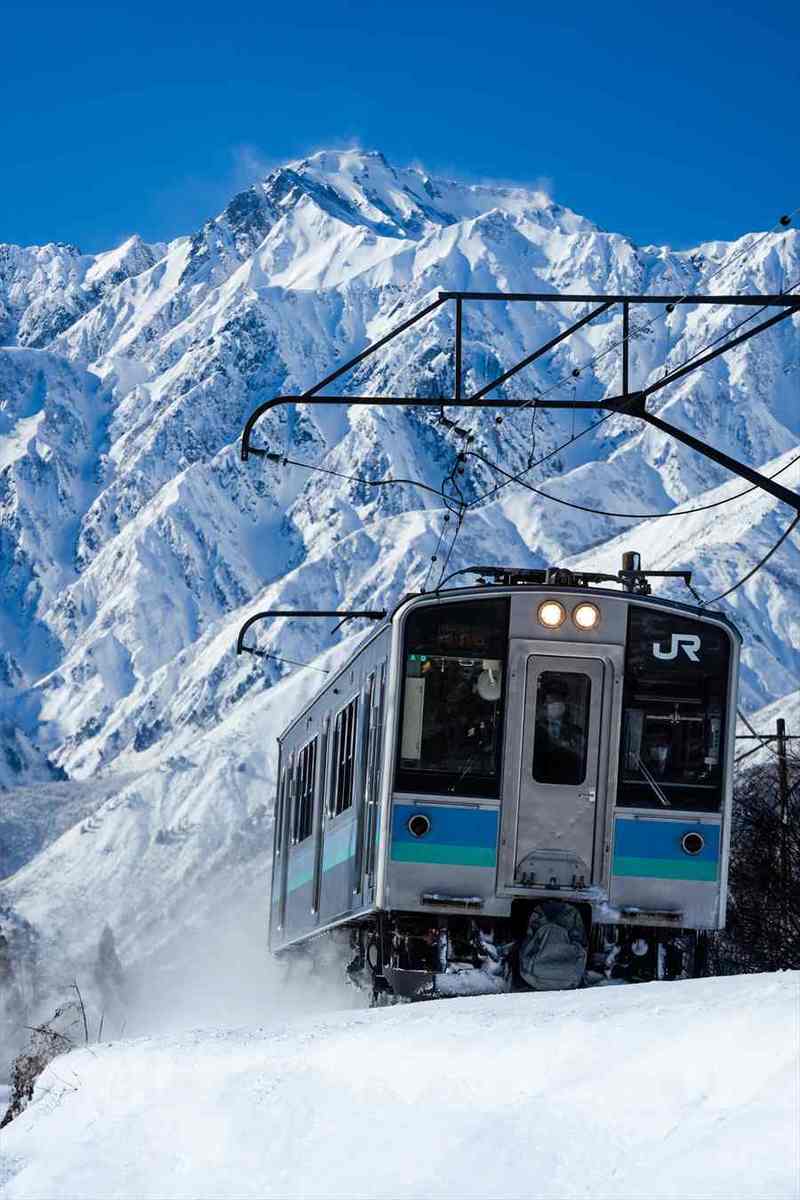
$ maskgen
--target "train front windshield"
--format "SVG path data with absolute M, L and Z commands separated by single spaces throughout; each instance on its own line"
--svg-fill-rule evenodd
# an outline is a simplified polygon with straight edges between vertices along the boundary
M 717 812 L 722 802 L 724 735 L 727 712 L 730 642 L 725 629 L 667 612 L 632 605 L 629 612 L 618 803 L 622 806 Z
M 484 600 L 450 605 L 434 605 L 412 610 L 406 622 L 404 683 L 396 786 L 398 790 L 494 797 L 499 794 L 502 721 L 508 630 L 508 601 Z

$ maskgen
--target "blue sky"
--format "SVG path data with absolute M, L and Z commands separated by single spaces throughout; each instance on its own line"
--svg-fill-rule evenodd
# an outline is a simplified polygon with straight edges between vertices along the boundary
M 768 227 L 781 212 L 800 204 L 800 142 L 797 119 L 800 78 L 800 4 L 783 2 L 607 3 L 460 3 L 410 0 L 399 6 L 352 2 L 189 4 L 19 4 L 12 0 L 2 8 L 0 242 L 73 241 L 89 251 L 110 247 L 135 231 L 152 240 L 191 231 L 261 171 L 319 148 L 353 145 L 379 149 L 394 163 L 421 162 L 432 172 L 469 180 L 550 181 L 555 199 L 636 240 L 682 246 Z

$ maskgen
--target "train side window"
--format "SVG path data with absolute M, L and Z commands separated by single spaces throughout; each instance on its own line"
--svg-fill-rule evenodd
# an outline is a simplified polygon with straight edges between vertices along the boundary
M 274 823 L 274 857 L 281 857 L 283 843 L 283 825 L 286 808 L 285 802 L 287 786 L 287 770 L 284 766 L 280 772 L 276 800 Z
M 296 766 L 295 814 L 295 842 L 300 843 L 310 837 L 313 829 L 314 805 L 318 738 L 316 737 L 305 746 L 299 754 Z
M 334 780 L 332 800 L 331 816 L 336 816 L 352 806 L 355 771 L 355 757 L 358 708 L 357 696 L 342 710 L 337 715 L 334 728 Z
M 574 786 L 582 783 L 586 777 L 591 691 L 591 682 L 588 675 L 576 672 L 544 671 L 538 676 L 535 719 L 534 750 L 532 768 L 533 778 L 540 783 Z

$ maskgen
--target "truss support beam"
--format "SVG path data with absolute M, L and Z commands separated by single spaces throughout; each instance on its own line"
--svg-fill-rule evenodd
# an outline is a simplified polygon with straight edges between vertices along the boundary
M 657 304 L 687 305 L 700 304 L 789 307 L 800 310 L 800 296 L 787 293 L 752 295 L 691 295 L 687 294 L 665 295 L 595 294 L 545 293 L 450 292 L 439 292 L 439 299 L 445 301 L 460 299 L 464 301 L 499 302 L 574 303 L 599 303 L 604 302 L 652 305 Z
M 372 354 L 376 352 L 393 339 L 440 307 L 445 301 L 441 293 L 438 299 L 391 330 L 383 337 L 343 364 L 303 394 L 303 397 L 311 397 L 351 369 Z
M 616 411 L 643 421 L 722 466 L 800 512 L 800 496 L 730 456 L 647 411 L 647 398 L 758 334 L 800 311 L 800 296 L 787 293 L 754 295 L 661 295 L 453 292 L 439 292 L 438 298 L 332 372 L 313 387 L 300 395 L 279 396 L 260 405 L 250 414 L 243 431 L 241 450 L 242 461 L 251 455 L 279 460 L 283 457 L 249 443 L 257 420 L 279 405 L 302 403 L 333 405 L 438 407 L 443 424 L 462 433 L 466 432 L 445 417 L 444 405 L 451 402 L 465 408 L 521 409 L 534 406 L 548 408 Z M 678 305 L 710 304 L 757 308 L 777 307 L 782 311 L 692 361 L 688 361 L 642 391 L 630 391 L 630 306 L 662 304 L 670 310 Z M 456 301 L 454 397 L 431 398 L 379 396 L 318 395 L 323 389 L 448 301 Z M 597 401 L 560 400 L 535 397 L 529 400 L 489 399 L 488 394 L 618 302 L 622 307 L 623 330 L 622 351 L 622 394 Z M 469 397 L 463 398 L 463 304 L 467 301 L 558 303 L 591 303 L 599 306 Z M 346 620 L 358 616 L 380 619 L 383 613 L 299 613 L 279 612 L 258 614 L 249 622 L 267 616 L 340 616 Z
M 469 398 L 469 403 L 476 403 L 520 371 L 550 351 L 575 332 L 593 320 L 612 306 L 612 300 L 604 303 L 566 329 L 515 365 L 487 384 Z M 525 403 L 538 403 L 534 401 Z
M 711 460 L 717 463 L 791 507 L 800 515 L 800 494 L 793 492 L 776 481 L 751 468 L 705 442 L 701 441 L 670 423 L 648 412 L 644 404 L 632 411 L 633 415 Z
M 260 405 L 250 414 L 243 430 L 241 446 L 241 460 L 246 461 L 250 456 L 267 457 L 270 453 L 267 449 L 252 446 L 250 440 L 253 428 L 259 419 L 274 408 L 284 405 L 304 403 L 316 405 L 347 405 L 371 407 L 396 407 L 443 408 L 444 404 L 454 403 L 451 397 L 430 398 L 408 397 L 331 395 L 325 396 L 299 394 L 276 397 Z M 514 409 L 530 405 L 537 402 L 512 399 L 482 400 L 478 402 L 469 399 L 458 402 L 462 408 L 491 408 Z M 603 406 L 596 402 L 587 402 L 586 407 L 598 408 Z M 562 406 L 558 403 L 553 403 L 554 408 Z M 562 402 L 569 406 L 572 402 Z
M 679 368 L 645 389 L 645 394 L 650 395 L 705 365 L 722 354 L 780 322 L 793 315 L 793 309 L 788 308 L 764 321 L 692 362 L 687 362 L 683 367 Z

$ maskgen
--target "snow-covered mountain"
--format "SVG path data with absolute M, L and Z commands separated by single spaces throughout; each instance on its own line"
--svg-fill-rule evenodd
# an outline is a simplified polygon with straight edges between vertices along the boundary
M 262 892 L 270 817 L 274 734 L 319 677 L 232 652 L 239 623 L 257 606 L 385 606 L 424 580 L 443 529 L 444 510 L 435 494 L 408 486 L 375 489 L 330 475 L 238 459 L 238 439 L 245 416 L 266 397 L 301 391 L 446 289 L 599 292 L 778 292 L 800 281 L 800 237 L 794 231 L 683 251 L 639 246 L 529 189 L 458 184 L 390 165 L 380 153 L 319 153 L 274 171 L 195 232 L 163 246 L 134 238 L 100 256 L 63 245 L 0 250 L 0 788 L 28 787 L 9 802 L 13 843 L 3 895 L 49 944 L 89 955 L 107 919 L 129 961 L 152 954 L 224 897 Z M 757 492 L 703 513 L 653 521 L 587 515 L 511 485 L 469 513 L 451 558 L 452 569 L 473 561 L 616 566 L 623 547 L 639 548 L 650 567 L 694 566 L 702 595 L 721 593 L 759 557 L 791 518 L 787 508 Z M 800 486 L 800 322 L 796 316 L 660 393 L 655 407 L 672 421 L 796 487 Z M 733 497 L 746 486 L 657 432 L 617 414 L 527 477 L 557 498 L 647 515 Z M 257 427 L 256 442 L 291 449 L 298 459 L 364 478 L 400 476 L 439 487 L 459 446 L 432 410 L 298 407 L 280 410 Z M 796 691 L 800 680 L 800 539 L 795 533 L 762 571 L 725 603 L 746 634 L 742 703 L 751 713 Z M 474 304 L 465 307 L 464 384 L 467 395 L 583 313 L 587 306 Z M 452 313 L 443 308 L 357 368 L 341 386 L 362 393 L 453 394 Z M 505 395 L 525 398 L 570 375 L 564 394 L 593 399 L 618 390 L 620 317 L 611 311 L 507 384 Z M 632 383 L 643 385 L 690 356 L 742 317 L 727 307 L 639 311 L 631 356 Z M 506 416 L 460 414 L 475 431 L 474 448 L 515 471 L 569 436 L 573 417 L 545 411 Z M 289 659 L 347 652 L 320 624 L 278 623 L 258 636 Z M 21 865 L 21 826 L 40 798 L 59 812 Z M 470 458 L 460 487 L 473 498 L 498 481 L 488 466 Z M 570 372 L 603 350 L 609 351 L 573 381 Z

